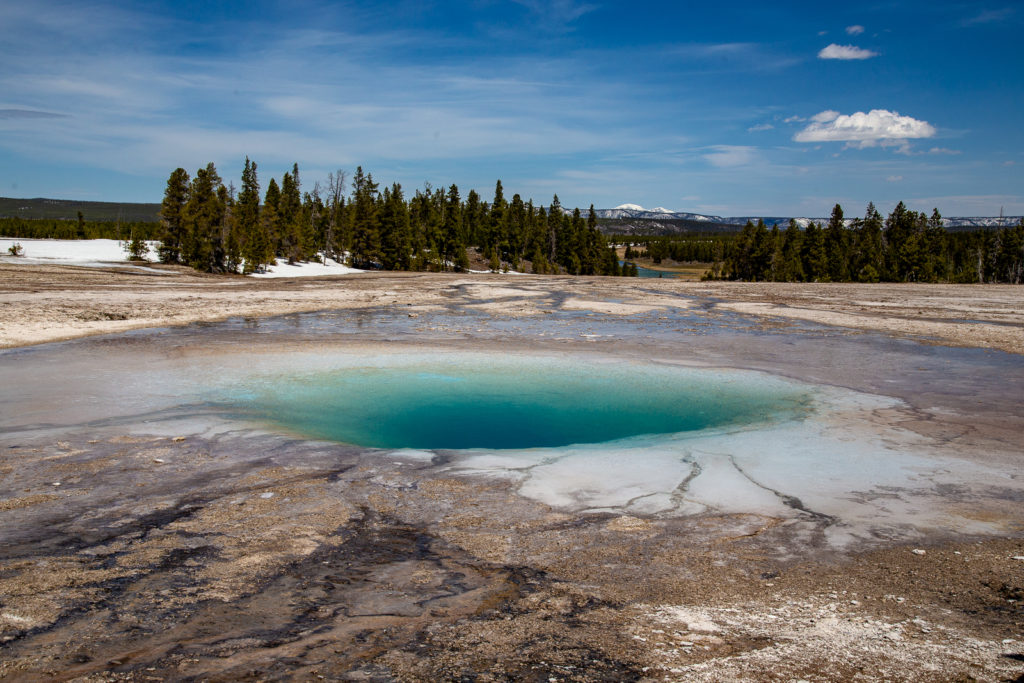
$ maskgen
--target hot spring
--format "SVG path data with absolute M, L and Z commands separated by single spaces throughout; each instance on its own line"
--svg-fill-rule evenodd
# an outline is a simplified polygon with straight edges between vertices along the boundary
M 553 357 L 428 353 L 339 358 L 311 370 L 290 371 L 262 374 L 229 391 L 227 401 L 250 417 L 308 437 L 386 449 L 520 449 L 602 443 L 643 435 L 671 434 L 792 420 L 805 414 L 811 393 L 795 384 L 756 373 L 724 372 L 667 365 L 606 361 L 575 362 Z
M 240 347 L 234 332 L 208 328 L 199 332 L 141 333 L 7 353 L 0 370 L 0 444 L 127 438 L 181 438 L 199 456 L 229 463 L 282 458 L 311 446 L 329 463 L 333 453 L 360 453 L 368 478 L 415 470 L 416 477 L 500 480 L 518 495 L 567 511 L 679 517 L 708 513 L 753 515 L 823 528 L 830 543 L 914 534 L 920 528 L 987 534 L 995 523 L 961 514 L 956 492 L 972 486 L 971 501 L 986 496 L 994 500 L 1016 485 L 999 465 L 959 457 L 955 448 L 900 426 L 912 414 L 900 399 L 755 371 L 690 365 L 692 351 L 680 345 L 651 358 L 579 351 L 467 350 L 458 348 L 354 341 L 342 344 L 281 343 Z

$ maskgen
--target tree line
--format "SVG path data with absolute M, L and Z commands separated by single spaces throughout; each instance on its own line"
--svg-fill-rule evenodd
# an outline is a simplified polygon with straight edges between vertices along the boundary
M 707 264 L 722 260 L 729 244 L 735 241 L 738 233 L 717 233 L 684 233 L 668 236 L 616 236 L 610 237 L 611 242 L 626 246 L 625 259 L 650 258 L 656 266 L 666 259 L 680 263 L 694 263 Z
M 478 247 L 492 270 L 529 268 L 533 273 L 564 273 L 586 275 L 622 275 L 615 253 L 597 229 L 593 206 L 585 219 L 578 208 L 570 213 L 563 210 L 556 194 L 547 209 L 524 200 L 517 194 L 506 200 L 501 181 L 497 181 L 493 199 L 488 203 L 473 189 L 463 199 L 455 183 L 444 189 L 426 185 L 407 199 L 400 183 L 382 187 L 360 166 L 349 180 L 345 170 L 329 174 L 325 184 L 315 183 L 310 191 L 303 193 L 297 164 L 278 181 L 272 177 L 262 195 L 256 164 L 246 157 L 239 190 L 224 183 L 212 162 L 191 176 L 181 167 L 170 173 L 161 207 L 163 229 L 160 259 L 166 263 L 182 263 L 207 272 L 256 272 L 282 258 L 292 262 L 331 258 L 359 268 L 397 270 L 465 271 L 469 266 L 468 248 Z
M 127 221 L 89 221 L 79 212 L 77 220 L 59 219 L 29 219 L 17 217 L 8 217 L 0 218 L 0 235 L 16 238 L 55 239 L 105 239 L 128 240 L 139 238 L 146 240 L 156 240 L 161 237 L 163 230 L 159 222 Z
M 824 227 L 812 221 L 803 231 L 792 220 L 783 232 L 776 226 L 769 230 L 762 221 L 747 223 L 742 232 L 724 245 L 724 259 L 715 263 L 708 275 L 709 279 L 800 282 L 892 282 L 1021 283 L 1024 279 L 1024 220 L 1014 227 L 950 233 L 943 227 L 940 213 L 936 208 L 931 215 L 910 210 L 901 201 L 885 220 L 870 202 L 863 218 L 857 218 L 847 225 L 841 205 L 835 205 L 828 223 Z

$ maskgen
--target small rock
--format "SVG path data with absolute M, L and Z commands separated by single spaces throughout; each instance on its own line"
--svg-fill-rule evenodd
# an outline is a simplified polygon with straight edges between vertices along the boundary
M 1024 561 L 1024 556 L 1013 556 L 1011 559 L 1019 561 Z
M 61 486 L 61 482 L 57 481 L 59 482 L 54 482 L 53 481 L 52 486 L 58 487 Z
M 186 437 L 182 436 L 175 436 L 177 437 L 173 437 L 172 441 L 175 442 L 182 442 L 186 440 Z
M 273 497 L 275 495 L 274 492 L 265 492 L 261 494 L 260 493 L 260 498 L 265 499 L 269 499 Z
M 912 553 L 916 555 L 922 556 L 926 554 L 926 551 L 923 549 L 914 549 L 913 548 Z
M 861 603 L 857 600 L 851 600 L 850 603 L 851 605 L 856 606 L 860 604 Z
M 414 313 L 409 313 L 408 316 L 410 318 L 417 318 L 419 317 L 418 314 Z
M 1002 644 L 1006 645 L 1011 644 L 1015 642 L 1015 640 L 1011 638 L 1001 640 Z
M 166 461 L 160 458 L 153 458 L 153 462 L 159 464 L 164 464 L 165 462 Z

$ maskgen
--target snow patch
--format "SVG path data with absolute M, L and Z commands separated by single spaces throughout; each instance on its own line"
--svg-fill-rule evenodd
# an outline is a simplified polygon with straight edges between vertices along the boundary
M 267 266 L 266 272 L 252 274 L 251 277 L 258 278 L 282 278 L 342 275 L 365 272 L 365 271 L 347 266 L 327 257 L 326 263 L 314 262 L 298 262 L 290 264 L 286 260 L 277 259 L 274 265 Z
M 74 240 L 17 238 L 1 238 L 0 243 L 0 254 L 7 255 L 11 245 L 20 244 L 24 254 L 17 258 L 33 262 L 58 261 L 70 265 L 98 265 L 102 263 L 124 262 L 129 259 L 124 247 L 126 242 L 109 239 Z M 154 261 L 158 259 L 159 241 L 147 241 L 149 250 L 148 259 Z

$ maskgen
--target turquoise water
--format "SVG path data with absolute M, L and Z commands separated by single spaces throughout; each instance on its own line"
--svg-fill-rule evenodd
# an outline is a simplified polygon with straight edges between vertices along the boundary
M 752 373 L 724 372 L 618 362 L 568 363 L 560 359 L 474 354 L 438 354 L 425 356 L 385 356 L 362 362 L 348 358 L 340 367 L 325 367 L 312 372 L 267 374 L 233 391 L 228 400 L 248 415 L 309 437 L 380 448 L 462 449 L 470 448 L 515 449 L 605 442 L 639 435 L 685 432 L 729 425 L 789 419 L 800 415 L 809 400 L 806 392 L 787 382 Z

